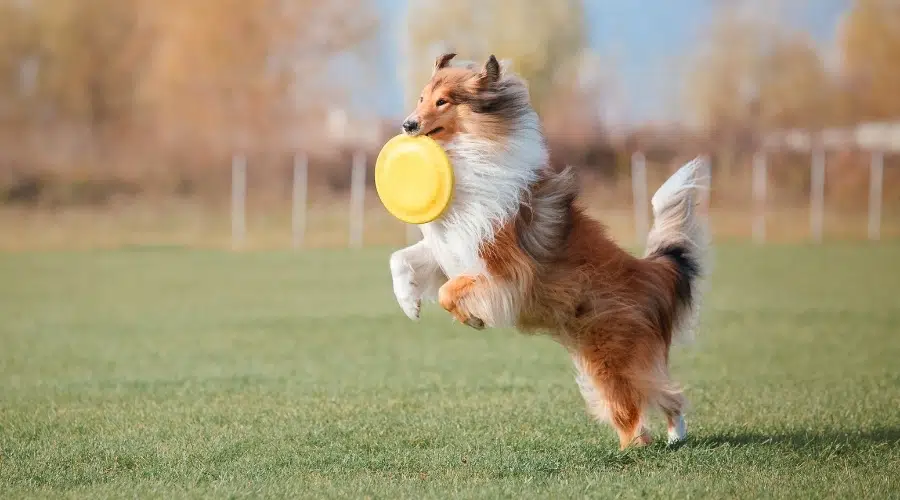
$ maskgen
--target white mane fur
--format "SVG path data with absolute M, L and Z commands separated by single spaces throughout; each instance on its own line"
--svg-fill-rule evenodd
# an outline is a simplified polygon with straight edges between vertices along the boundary
M 465 273 L 482 273 L 486 270 L 477 253 L 482 243 L 491 241 L 497 229 L 514 217 L 518 211 L 529 186 L 537 180 L 539 172 L 548 162 L 548 153 L 536 114 L 532 111 L 515 125 L 506 142 L 500 143 L 468 134 L 459 134 L 444 146 L 453 163 L 455 181 L 453 199 L 450 207 L 442 217 L 421 227 L 426 245 L 431 249 L 444 273 L 449 276 Z

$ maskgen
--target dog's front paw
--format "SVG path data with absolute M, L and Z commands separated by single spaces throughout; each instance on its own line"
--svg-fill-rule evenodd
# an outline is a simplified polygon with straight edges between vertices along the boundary
M 410 281 L 397 280 L 394 285 L 394 289 L 396 300 L 403 311 L 411 320 L 418 320 L 420 316 L 421 304 L 421 296 L 414 282 Z
M 398 298 L 398 303 L 405 314 L 412 320 L 416 321 L 420 318 L 421 300 L 410 296 L 405 298 Z
M 477 330 L 483 330 L 485 327 L 485 322 L 481 319 L 476 317 L 470 316 L 465 320 L 464 324 L 473 328 Z
M 415 282 L 412 268 L 399 252 L 392 255 L 390 262 L 394 294 L 397 301 L 404 313 L 412 320 L 419 320 L 421 305 L 421 293 Z
M 476 287 L 478 282 L 477 278 L 473 276 L 463 275 L 455 278 L 449 281 L 442 286 L 439 291 L 439 303 L 442 307 L 453 315 L 457 320 L 466 325 L 479 330 L 485 328 L 485 322 L 480 318 L 474 316 L 469 312 L 465 306 L 465 300 L 471 293 L 474 287 Z

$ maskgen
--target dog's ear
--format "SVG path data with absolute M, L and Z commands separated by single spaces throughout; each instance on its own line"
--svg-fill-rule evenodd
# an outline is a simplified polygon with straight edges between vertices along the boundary
M 497 82 L 500 78 L 501 74 L 501 68 L 499 63 L 495 56 L 491 54 L 480 73 L 478 75 L 479 83 L 483 85 L 490 85 Z
M 448 66 L 450 62 L 456 55 L 457 53 L 449 52 L 438 56 L 435 60 L 433 70 L 433 74 L 439 70 Z

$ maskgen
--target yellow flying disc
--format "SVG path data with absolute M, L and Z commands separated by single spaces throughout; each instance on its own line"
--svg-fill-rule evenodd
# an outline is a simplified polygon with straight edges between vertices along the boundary
M 382 149 L 377 158 L 375 168 L 375 184 L 378 195 L 385 207 L 394 217 L 411 224 L 423 224 L 437 219 L 451 203 L 453 188 L 453 170 L 448 156 L 437 142 L 426 136 L 413 137 L 405 135 L 398 135 L 388 141 Z

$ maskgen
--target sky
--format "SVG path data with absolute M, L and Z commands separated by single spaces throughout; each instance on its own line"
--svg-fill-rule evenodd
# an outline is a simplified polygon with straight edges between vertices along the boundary
M 696 46 L 712 17 L 711 5 L 721 0 L 585 0 L 589 45 L 602 59 L 612 61 L 620 86 L 616 99 L 619 104 L 618 119 L 629 123 L 676 119 L 677 110 L 673 105 L 678 94 L 676 65 Z M 402 98 L 402 88 L 398 70 L 403 13 L 409 0 L 377 0 L 382 25 L 378 41 L 381 60 L 378 66 L 378 113 L 388 117 L 404 116 L 407 105 Z M 790 4 L 786 21 L 792 27 L 807 31 L 824 51 L 831 51 L 834 43 L 835 30 L 840 17 L 849 5 L 850 0 L 789 0 Z

